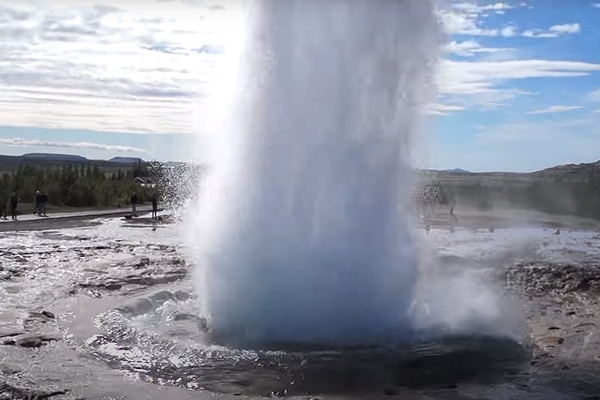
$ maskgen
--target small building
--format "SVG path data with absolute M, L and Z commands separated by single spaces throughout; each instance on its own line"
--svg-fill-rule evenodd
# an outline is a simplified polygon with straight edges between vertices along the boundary
M 134 177 L 134 183 L 142 187 L 148 188 L 152 188 L 156 187 L 156 183 L 152 182 L 153 181 L 149 178 L 136 177 L 135 179 Z

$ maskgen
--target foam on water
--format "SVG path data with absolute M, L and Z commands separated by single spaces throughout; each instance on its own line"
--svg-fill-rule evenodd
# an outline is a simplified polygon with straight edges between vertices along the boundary
M 439 31 L 431 0 L 413 0 L 265 0 L 251 2 L 242 46 L 233 58 L 234 66 L 224 77 L 219 108 L 211 116 L 211 169 L 199 190 L 198 203 L 189 209 L 187 229 L 199 265 L 196 282 L 214 334 L 227 345 L 243 346 L 277 342 L 348 345 L 402 341 L 409 330 L 408 308 L 412 299 L 417 260 L 412 241 L 408 204 L 411 181 L 411 157 L 423 104 L 431 100 L 430 80 L 437 58 Z

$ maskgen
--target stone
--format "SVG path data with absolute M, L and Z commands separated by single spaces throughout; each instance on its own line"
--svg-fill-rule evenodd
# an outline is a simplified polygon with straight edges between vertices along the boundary
M 0 383 L 0 398 L 17 399 L 29 399 L 44 400 L 53 397 L 67 394 L 69 390 L 59 390 L 50 392 L 46 392 L 33 389 L 23 388 L 19 388 L 3 382 L 4 383 Z M 4 395 L 9 397 L 3 397 Z
M 560 337 L 552 336 L 551 337 L 547 337 L 539 340 L 536 343 L 538 346 L 546 349 L 556 347 L 564 343 L 564 338 Z
M 35 336 L 31 336 L 29 337 L 25 337 L 16 341 L 15 344 L 20 347 L 31 348 L 38 348 L 44 345 L 44 343 L 40 338 L 40 337 Z
M 54 314 L 52 312 L 48 311 L 42 311 L 42 315 L 43 315 L 49 318 L 54 319 L 56 318 Z
M 0 365 L 0 373 L 4 375 L 14 375 L 22 372 L 22 369 L 14 365 L 4 364 L 5 363 L 1 364 Z
M 19 336 L 25 333 L 26 332 L 18 331 L 6 331 L 4 332 L 0 331 L 0 339 L 9 338 L 17 336 Z
M 19 336 L 7 338 L 3 341 L 3 345 L 14 345 L 27 348 L 38 348 L 42 346 L 47 342 L 62 340 L 59 336 L 51 335 L 32 335 L 30 336 Z

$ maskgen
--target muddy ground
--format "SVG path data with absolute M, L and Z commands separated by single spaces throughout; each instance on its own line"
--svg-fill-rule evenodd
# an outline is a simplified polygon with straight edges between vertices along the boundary
M 230 390 L 219 391 L 218 381 L 227 381 L 228 370 L 212 367 L 213 390 L 202 390 L 194 374 L 182 375 L 180 371 L 152 370 L 158 364 L 134 353 L 154 338 L 148 334 L 168 324 L 168 336 L 201 335 L 202 324 L 189 304 L 194 291 L 190 283 L 191 267 L 182 254 L 175 225 L 164 223 L 153 225 L 149 219 L 132 220 L 80 220 L 76 225 L 61 225 L 61 221 L 50 221 L 33 231 L 14 229 L 0 234 L 0 399 L 160 399 L 247 398 L 285 396 L 286 392 L 268 390 L 270 375 L 262 379 L 251 371 L 244 384 L 237 374 L 233 380 L 241 389 L 235 393 Z M 455 380 L 426 379 L 420 384 L 386 385 L 366 391 L 299 394 L 290 389 L 295 398 L 347 399 L 354 398 L 451 399 L 598 399 L 600 392 L 600 318 L 600 240 L 600 236 L 589 231 L 592 222 L 577 222 L 572 225 L 562 223 L 550 227 L 542 223 L 528 231 L 508 234 L 500 226 L 492 233 L 482 224 L 480 231 L 460 227 L 452 234 L 441 223 L 422 239 L 437 253 L 437 265 L 451 275 L 468 268 L 480 270 L 482 265 L 493 271 L 492 278 L 520 301 L 515 309 L 504 309 L 503 313 L 523 315 L 527 323 L 531 355 L 527 367 L 492 382 L 458 376 Z M 142 331 L 139 325 L 143 315 L 158 304 L 175 304 L 165 321 L 142 320 L 148 328 Z M 162 353 L 173 343 L 161 339 L 150 348 Z M 121 325 L 110 318 L 113 314 L 127 317 L 132 325 Z M 132 341 L 114 348 L 114 334 Z M 112 347 L 114 359 L 109 360 L 101 350 Z M 470 359 L 453 358 L 456 368 Z

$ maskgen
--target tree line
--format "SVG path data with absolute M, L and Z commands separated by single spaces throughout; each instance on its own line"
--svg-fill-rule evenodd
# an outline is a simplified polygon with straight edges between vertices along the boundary
M 13 192 L 17 194 L 20 203 L 34 203 L 37 190 L 49 196 L 49 205 L 75 207 L 119 207 L 123 205 L 127 205 L 132 194 L 136 194 L 139 202 L 149 201 L 154 194 L 153 189 L 137 185 L 134 180 L 136 177 L 147 178 L 146 166 L 140 162 L 125 170 L 118 169 L 112 172 L 103 171 L 97 165 L 85 164 L 78 165 L 70 164 L 52 167 L 44 167 L 29 165 L 22 165 L 15 171 L 3 173 L 0 182 L 0 195 L 4 200 L 10 197 Z

